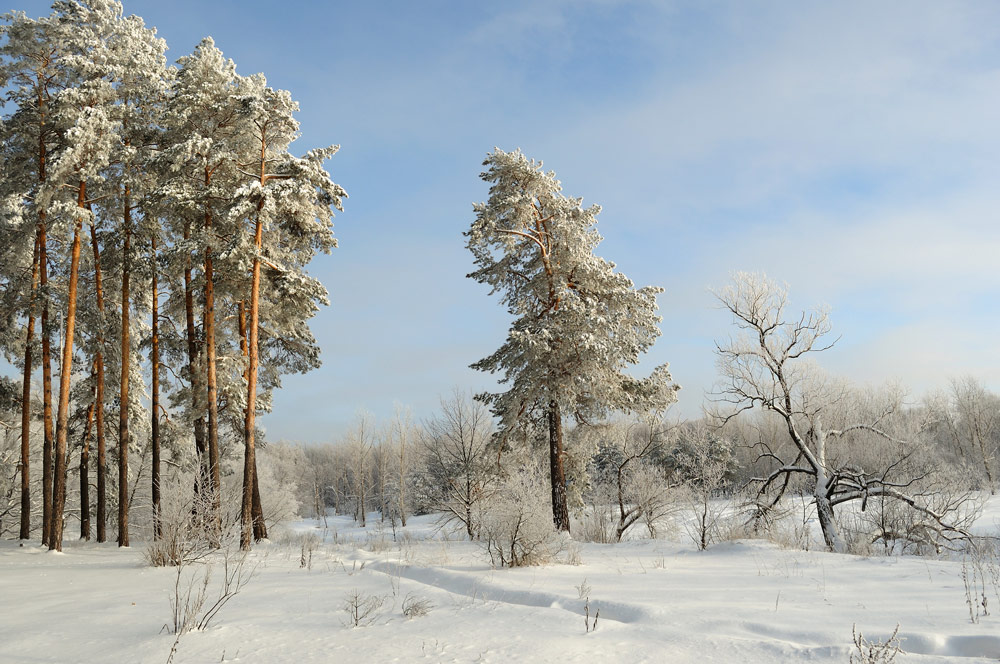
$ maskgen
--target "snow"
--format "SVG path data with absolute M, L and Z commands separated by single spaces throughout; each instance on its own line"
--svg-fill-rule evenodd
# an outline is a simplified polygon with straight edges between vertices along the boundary
M 995 662 L 1000 656 L 1000 616 L 983 616 L 978 625 L 970 622 L 959 560 L 912 557 L 868 557 L 784 549 L 770 542 L 751 540 L 721 543 L 701 553 L 688 544 L 661 540 L 634 540 L 615 545 L 579 544 L 562 559 L 579 557 L 580 563 L 493 570 L 479 546 L 438 528 L 433 517 L 413 518 L 405 529 L 381 526 L 375 513 L 364 530 L 345 517 L 290 523 L 271 541 L 257 546 L 247 560 L 257 566 L 255 576 L 205 630 L 182 635 L 174 662 L 312 663 L 331 662 L 847 662 L 854 625 L 870 640 L 887 638 L 898 623 L 902 649 L 900 664 L 940 662 Z M 0 541 L 0 662 L 166 662 L 175 637 L 168 631 L 176 569 L 147 567 L 140 546 L 122 550 L 111 544 L 67 542 L 62 556 L 36 546 Z M 346 596 L 354 591 L 386 598 L 372 625 L 352 629 L 342 608 Z M 408 596 L 433 604 L 427 616 L 405 619 L 400 607 Z M 979 522 L 980 532 L 998 532 L 1000 501 L 994 500 Z M 596 630 L 586 633 L 582 593 L 589 588 L 590 617 L 599 610 Z M 303 540 L 316 538 L 310 567 L 300 567 Z M 194 563 L 184 570 L 182 587 L 192 573 L 200 575 L 207 565 Z M 214 589 L 223 575 L 217 563 L 210 580 Z

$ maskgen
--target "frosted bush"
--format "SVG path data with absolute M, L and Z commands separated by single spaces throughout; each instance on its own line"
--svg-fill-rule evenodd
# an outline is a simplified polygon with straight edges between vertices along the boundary
M 565 547 L 568 536 L 555 532 L 545 482 L 540 480 L 538 473 L 527 470 L 521 470 L 509 476 L 496 496 L 483 510 L 480 540 L 487 552 L 493 565 L 499 567 L 511 567 L 546 564 Z
M 148 565 L 156 567 L 169 566 L 180 566 L 205 558 L 213 549 L 213 543 L 197 515 L 206 513 L 212 506 L 206 501 L 199 501 L 197 496 L 192 496 L 188 492 L 194 480 L 192 475 L 180 474 L 164 483 L 164 491 L 160 515 L 160 538 L 149 537 L 143 551 L 143 556 Z

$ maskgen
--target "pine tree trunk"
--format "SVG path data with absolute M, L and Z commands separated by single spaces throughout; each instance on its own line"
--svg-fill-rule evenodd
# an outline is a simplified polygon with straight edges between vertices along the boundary
M 34 302 L 38 286 L 39 264 L 39 242 L 36 234 L 33 251 L 31 290 L 28 307 L 28 314 L 22 379 L 21 424 L 21 454 L 20 467 L 21 485 L 20 524 L 19 539 L 25 540 L 30 538 L 30 424 L 31 408 L 30 399 L 31 395 L 32 349 L 35 323 Z
M 96 302 L 100 321 L 95 359 L 96 383 L 95 410 L 97 429 L 98 455 L 97 464 L 97 542 L 106 542 L 106 445 L 104 421 L 105 378 L 103 352 L 105 342 L 104 333 L 105 311 L 103 289 L 103 281 L 100 258 L 100 251 L 93 222 L 91 228 L 91 236 L 94 259 Z
M 43 387 L 43 441 L 42 478 L 43 506 L 42 545 L 48 545 L 51 524 L 52 504 L 52 453 L 54 440 L 52 406 L 51 369 L 51 333 L 49 321 L 49 300 L 47 270 L 47 214 L 45 210 L 39 210 L 37 236 L 38 246 L 39 286 L 43 297 L 41 319 Z M 43 92 L 41 76 L 36 80 L 38 123 L 38 181 L 40 185 L 47 181 L 46 117 L 46 98 Z
M 195 331 L 194 294 L 192 279 L 191 257 L 187 255 L 184 273 L 184 294 L 189 375 L 191 382 L 192 413 L 198 414 L 194 421 L 194 435 L 199 465 L 199 469 L 194 488 L 196 496 L 195 511 L 202 510 L 204 497 L 207 493 L 208 479 L 208 462 L 205 435 L 205 420 L 200 407 L 198 396 L 198 342 Z M 183 236 L 185 241 L 190 239 L 190 220 L 185 225 Z
M 258 353 L 259 337 L 259 299 L 263 224 L 262 213 L 264 202 L 262 198 L 257 206 L 254 241 L 254 257 L 252 265 L 252 273 L 250 299 L 250 315 L 248 351 L 249 363 L 247 374 L 247 398 L 244 429 L 245 445 L 243 488 L 243 496 L 241 512 L 241 548 L 248 551 L 251 546 L 253 511 L 253 489 L 256 472 L 255 451 L 255 422 L 257 378 L 259 357 Z M 266 184 L 266 162 L 267 141 L 262 129 L 261 139 L 259 183 L 262 189 Z
M 259 206 L 255 231 L 255 252 L 252 269 L 250 304 L 250 312 L 247 385 L 248 395 L 246 408 L 244 433 L 245 441 L 245 449 L 242 506 L 241 511 L 241 548 L 248 551 L 251 546 L 253 511 L 253 489 L 256 465 L 255 460 L 255 426 L 256 390 L 258 366 L 259 300 L 260 278 L 260 253 L 262 245 L 262 227 L 261 210 Z M 264 162 L 262 151 L 261 172 L 262 184 L 264 177 Z
M 268 535 L 264 518 L 259 487 L 259 478 L 255 464 L 254 470 L 252 502 L 253 530 L 254 541 L 259 541 L 267 539 Z
M 97 522 L 96 526 L 97 542 L 102 543 L 107 541 L 107 456 L 104 399 L 105 401 L 105 369 L 102 355 L 97 357 L 97 390 L 95 410 L 97 449 Z
M 129 398 L 131 354 L 130 341 L 130 317 L 131 217 L 130 190 L 127 184 L 124 191 L 123 226 L 123 239 L 121 317 L 121 368 L 119 402 L 119 420 L 118 463 L 119 475 L 118 498 L 118 547 L 129 547 L 129 530 L 128 459 L 130 439 L 129 422 Z
M 567 503 L 563 453 L 563 435 L 561 414 L 559 404 L 554 400 L 549 403 L 549 410 L 550 476 L 552 499 L 553 520 L 556 529 L 569 532 L 570 528 L 569 514 Z
M 42 472 L 43 506 L 42 545 L 48 545 L 52 519 L 53 457 L 54 435 L 53 424 L 51 354 L 51 328 L 49 318 L 49 301 L 47 271 L 47 243 L 44 213 L 40 213 L 39 236 L 39 254 L 40 284 L 43 300 L 41 319 L 42 337 L 43 403 L 43 468 Z
M 52 512 L 48 545 L 50 550 L 62 551 L 63 523 L 63 515 L 66 497 L 67 465 L 67 446 L 69 403 L 76 310 L 82 224 L 86 198 L 86 182 L 80 181 L 78 191 L 78 201 L 79 215 L 75 224 L 71 252 L 71 259 L 68 292 L 68 301 L 65 321 L 60 376 L 60 391 L 56 427 L 55 462 L 53 484 Z
M 152 237 L 151 312 L 151 355 L 150 360 L 152 376 L 151 387 L 151 405 L 152 415 L 151 422 L 152 474 L 151 481 L 153 521 L 153 532 L 154 540 L 159 540 L 162 534 L 161 515 L 160 472 L 159 391 L 159 382 L 160 360 L 158 325 L 158 284 L 156 264 L 157 254 L 155 230 Z
M 252 497 L 253 527 L 253 533 L 254 541 L 259 541 L 268 537 L 264 520 L 259 488 L 259 483 L 257 469 L 254 462 L 253 475 L 253 493 Z M 244 357 L 248 357 L 248 345 L 246 323 L 246 310 L 245 301 L 241 300 L 238 304 L 238 329 L 241 353 Z M 243 374 L 244 380 L 248 379 L 249 365 Z
M 214 284 L 212 248 L 212 218 L 211 213 L 207 208 L 204 215 L 205 243 L 204 272 L 205 283 L 204 287 L 205 305 L 203 314 L 206 351 L 206 360 L 208 416 L 208 446 L 212 517 L 212 525 L 217 533 L 221 530 L 221 475 L 219 465 L 218 429 L 219 424 L 218 403 L 216 338 L 215 329 Z M 210 171 L 206 166 L 205 173 L 205 187 L 210 185 Z
M 81 444 L 80 462 L 79 469 L 80 495 L 80 538 L 89 542 L 90 536 L 90 509 L 89 486 L 89 463 L 90 441 L 96 402 L 96 389 L 94 390 L 93 400 L 87 410 L 85 429 Z M 96 368 L 92 377 L 96 378 Z

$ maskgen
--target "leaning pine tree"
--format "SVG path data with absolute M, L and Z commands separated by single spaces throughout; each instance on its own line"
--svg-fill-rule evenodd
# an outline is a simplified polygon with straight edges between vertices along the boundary
M 659 337 L 656 295 L 663 290 L 657 287 L 635 288 L 632 281 L 614 269 L 615 265 L 593 254 L 602 238 L 594 228 L 600 206 L 582 207 L 582 199 L 565 198 L 554 173 L 542 171 L 542 163 L 527 159 L 520 151 L 506 152 L 497 149 L 487 156 L 481 177 L 492 184 L 488 202 L 475 205 L 476 218 L 466 236 L 478 269 L 468 276 L 491 287 L 515 319 L 502 346 L 496 352 L 471 366 L 480 370 L 503 373 L 502 383 L 508 385 L 507 391 L 477 395 L 500 420 L 499 437 L 510 441 L 516 431 L 533 426 L 548 430 L 553 519 L 557 529 L 569 531 L 569 525 L 563 443 L 563 419 L 571 415 L 579 422 L 592 421 L 614 411 L 633 412 L 665 408 L 676 399 L 676 389 L 665 364 L 656 368 L 649 377 L 638 379 L 624 373 Z

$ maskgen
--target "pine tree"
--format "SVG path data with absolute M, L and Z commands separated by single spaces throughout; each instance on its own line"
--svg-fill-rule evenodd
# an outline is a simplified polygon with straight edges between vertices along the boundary
M 50 322 L 51 296 L 48 281 L 48 229 L 50 224 L 48 203 L 40 194 L 49 184 L 49 163 L 59 155 L 63 145 L 60 132 L 54 117 L 58 113 L 57 94 L 68 84 L 64 58 L 63 26 L 53 17 L 29 19 L 21 11 L 3 15 L 4 23 L 0 28 L 5 39 L 0 48 L 0 87 L 6 88 L 5 101 L 16 106 L 16 111 L 6 118 L 1 128 L 4 153 L 4 176 L 0 181 L 5 214 L 21 221 L 7 226 L 20 228 L 5 245 L 13 251 L 20 243 L 13 238 L 34 235 L 31 274 L 37 273 L 37 282 L 32 278 L 26 306 L 30 325 L 26 326 L 22 370 L 22 464 L 30 441 L 30 386 L 33 358 L 34 315 L 40 308 L 41 356 L 43 379 L 43 446 L 42 465 L 43 507 L 42 542 L 48 544 L 52 505 L 52 455 L 54 436 L 52 412 Z M 25 463 L 22 467 L 22 507 L 21 538 L 27 538 L 30 528 L 30 496 L 23 492 L 29 481 L 29 466 Z M 7 294 L 13 297 L 24 294 L 24 288 L 7 288 Z M 5 255 L 4 266 L 12 267 L 22 262 Z
M 62 514 L 66 499 L 66 448 L 80 264 L 81 229 L 86 222 L 91 225 L 98 310 L 104 307 L 97 225 L 101 210 L 95 210 L 93 203 L 100 200 L 105 209 L 116 207 L 108 201 L 118 201 L 122 216 L 122 324 L 119 333 L 121 352 L 120 388 L 118 545 L 128 546 L 128 417 L 135 400 L 128 395 L 133 366 L 130 340 L 129 247 L 133 205 L 131 165 L 136 161 L 135 117 L 143 102 L 136 101 L 149 87 L 145 80 L 162 78 L 164 45 L 135 17 L 123 18 L 121 3 L 104 0 L 85 2 L 58 2 L 55 6 L 57 23 L 62 27 L 65 47 L 62 63 L 73 76 L 58 95 L 61 122 L 67 147 L 52 165 L 51 180 L 55 186 L 42 191 L 41 201 L 50 201 L 60 221 L 73 228 L 69 263 L 56 437 L 49 547 L 60 549 L 62 537 Z M 103 454 L 99 448 L 98 525 L 99 539 L 103 539 Z M 99 310 L 97 357 L 102 356 L 104 318 Z M 102 394 L 95 398 L 99 420 L 103 409 Z M 63 200 L 63 188 L 73 193 L 75 201 Z M 98 391 L 103 391 L 103 371 L 98 371 Z M 98 440 L 100 449 L 103 426 L 98 422 Z
M 583 208 L 581 199 L 565 198 L 553 172 L 543 172 L 541 163 L 526 158 L 520 151 L 504 152 L 498 149 L 488 155 L 481 178 L 492 184 L 488 202 L 475 205 L 476 218 L 466 235 L 478 269 L 468 276 L 488 285 L 515 318 L 505 343 L 494 353 L 471 366 L 479 370 L 503 373 L 502 382 L 510 386 L 505 392 L 479 394 L 478 398 L 489 405 L 500 420 L 500 438 L 510 442 L 517 432 L 536 427 L 548 432 L 553 521 L 557 529 L 570 530 L 564 466 L 563 420 L 567 415 L 587 423 L 616 410 L 637 412 L 664 408 L 675 400 L 678 387 L 672 384 L 666 364 L 656 368 L 648 378 L 636 379 L 625 373 L 659 336 L 655 297 L 662 289 L 654 287 L 637 288 L 609 262 L 593 254 L 601 238 L 594 228 L 600 207 Z
M 252 244 L 243 248 L 250 258 L 249 317 L 247 335 L 248 368 L 246 374 L 247 391 L 244 432 L 244 467 L 241 546 L 248 550 L 253 530 L 257 394 L 260 361 L 262 320 L 271 323 L 270 339 L 279 343 L 305 342 L 299 347 L 308 349 L 313 339 L 304 322 L 315 313 L 317 302 L 326 303 L 326 292 L 318 281 L 307 276 L 304 269 L 317 251 L 329 252 L 336 244 L 332 231 L 332 207 L 341 211 L 346 192 L 331 180 L 322 164 L 340 148 L 336 146 L 310 152 L 300 159 L 288 154 L 288 146 L 297 135 L 298 123 L 293 116 L 298 107 L 288 92 L 268 87 L 262 74 L 242 80 L 239 101 L 241 118 L 248 124 L 249 135 L 244 137 L 244 158 L 239 165 L 246 182 L 235 194 L 231 217 L 253 229 Z M 264 265 L 273 273 L 271 283 L 283 292 L 270 294 L 273 303 L 279 294 L 285 301 L 298 303 L 298 314 L 267 319 L 261 317 L 261 304 L 268 296 L 262 296 L 262 269 Z M 278 328 L 290 333 L 290 339 L 281 341 Z M 307 355 L 314 367 L 319 357 Z
M 134 352 L 130 344 L 130 311 L 134 305 L 131 289 L 134 270 L 132 241 L 135 233 L 135 214 L 142 211 L 157 184 L 149 167 L 152 147 L 160 135 L 154 129 L 162 116 L 162 103 L 166 97 L 167 74 L 165 56 L 166 44 L 136 16 L 123 17 L 119 15 L 112 42 L 115 58 L 121 65 L 116 74 L 115 88 L 117 95 L 115 109 L 119 126 L 119 141 L 114 158 L 114 167 L 108 177 L 120 215 L 122 240 L 121 319 L 120 337 L 122 362 L 120 376 L 119 407 L 119 513 L 118 526 L 120 547 L 129 545 L 128 512 L 129 501 L 128 484 L 129 480 L 128 453 L 131 440 L 129 425 L 131 403 L 129 395 Z
M 72 230 L 63 331 L 62 355 L 54 457 L 52 512 L 49 535 L 49 549 L 62 550 L 63 514 L 66 498 L 67 441 L 80 260 L 82 227 L 86 223 L 93 223 L 92 196 L 88 196 L 88 186 L 100 180 L 101 173 L 110 161 L 117 129 L 113 108 L 115 97 L 113 82 L 115 62 L 107 41 L 121 12 L 120 4 L 95 0 L 91 3 L 61 2 L 55 4 L 57 19 L 64 28 L 67 47 L 64 58 L 66 66 L 74 73 L 76 80 L 60 92 L 61 117 L 68 147 L 52 165 L 51 179 L 55 186 L 44 192 L 43 200 L 52 200 L 58 222 Z M 71 192 L 74 200 L 66 200 L 55 185 Z
M 198 389 L 192 390 L 193 408 L 199 414 L 195 423 L 196 444 L 202 455 L 202 479 L 199 490 L 208 494 L 213 528 L 220 527 L 221 476 L 220 471 L 217 353 L 215 253 L 221 238 L 231 234 L 229 228 L 219 227 L 219 223 L 226 220 L 228 207 L 234 188 L 234 171 L 236 163 L 235 140 L 239 128 L 234 99 L 237 80 L 234 62 L 226 59 L 210 38 L 205 38 L 192 54 L 178 60 L 180 67 L 166 113 L 167 132 L 164 159 L 170 170 L 159 194 L 170 201 L 172 211 L 182 218 L 184 242 L 179 246 L 190 255 L 191 248 L 198 247 L 202 256 L 204 301 L 202 311 L 204 341 L 206 422 L 201 413 Z M 191 381 L 199 385 L 200 360 L 195 333 L 194 289 L 190 267 L 185 267 L 185 300 Z

